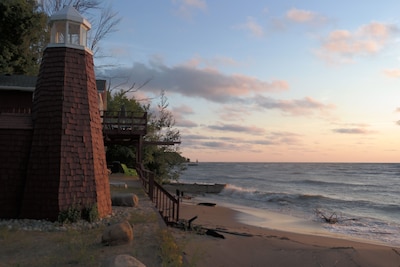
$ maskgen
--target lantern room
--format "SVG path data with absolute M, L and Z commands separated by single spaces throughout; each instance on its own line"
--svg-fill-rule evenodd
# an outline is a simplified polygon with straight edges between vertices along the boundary
M 50 42 L 49 46 L 64 46 L 83 49 L 87 48 L 87 33 L 91 27 L 90 23 L 80 15 L 78 11 L 72 6 L 65 6 L 64 8 L 54 14 L 50 17 L 51 35 Z

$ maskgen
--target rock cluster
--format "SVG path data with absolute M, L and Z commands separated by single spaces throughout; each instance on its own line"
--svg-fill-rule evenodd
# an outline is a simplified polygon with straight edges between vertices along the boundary
M 115 256 L 114 256 L 102 263 L 101 267 L 146 267 L 144 264 L 135 258 L 129 255 L 123 254 Z
M 44 220 L 22 219 L 0 219 L 0 227 L 6 227 L 9 229 L 15 229 L 29 231 L 42 231 L 46 232 L 61 231 L 66 231 L 69 229 L 77 230 L 84 229 L 92 229 L 97 228 L 101 226 L 108 226 L 117 222 L 123 221 L 129 218 L 130 214 L 129 209 L 120 207 L 113 207 L 112 215 L 94 222 L 90 223 L 86 221 L 82 220 L 75 223 L 62 224 L 58 222 L 53 222 Z
M 133 231 L 132 227 L 128 221 L 125 221 L 118 223 L 108 226 L 104 231 L 101 240 L 103 244 L 112 246 L 115 245 L 120 245 L 130 243 L 133 239 Z
M 136 207 L 139 205 L 139 200 L 138 196 L 132 193 L 126 193 L 124 194 L 113 194 L 111 197 L 112 205 L 115 206 Z

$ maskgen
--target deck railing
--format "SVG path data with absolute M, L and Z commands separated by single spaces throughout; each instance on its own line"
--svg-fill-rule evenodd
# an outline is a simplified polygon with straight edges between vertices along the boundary
M 107 136 L 107 134 L 120 135 L 145 135 L 147 132 L 147 112 L 141 113 L 122 111 L 118 112 L 108 111 L 104 111 L 101 116 L 103 125 L 103 131 Z
M 142 165 L 138 165 L 136 169 L 145 191 L 155 205 L 166 224 L 170 225 L 179 221 L 179 204 L 181 202 L 161 186 L 161 185 L 155 181 L 155 174 L 152 172 L 144 169 Z
M 31 108 L 29 107 L 17 107 L 3 106 L 1 107 L 0 108 L 0 113 L 4 113 L 21 114 L 31 114 Z

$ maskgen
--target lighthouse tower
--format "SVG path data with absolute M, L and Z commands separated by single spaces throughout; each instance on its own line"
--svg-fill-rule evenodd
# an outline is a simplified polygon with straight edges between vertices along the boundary
M 103 217 L 111 214 L 111 201 L 102 130 L 92 53 L 87 47 L 87 33 L 91 26 L 72 6 L 67 6 L 50 17 L 51 39 L 44 52 L 34 95 L 32 112 L 33 118 L 33 133 L 32 144 L 28 166 L 27 180 L 20 214 L 20 218 L 27 218 L 57 220 L 59 213 L 71 208 L 86 209 L 97 208 L 99 216 Z

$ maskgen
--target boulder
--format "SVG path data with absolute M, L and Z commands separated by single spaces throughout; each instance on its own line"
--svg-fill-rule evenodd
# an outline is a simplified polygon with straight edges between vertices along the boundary
M 115 245 L 119 245 L 129 243 L 133 240 L 133 231 L 132 227 L 128 221 L 122 221 L 124 222 L 114 224 L 110 226 L 107 227 L 104 231 L 102 236 L 101 241 L 103 244 L 113 246 Z
M 126 254 L 124 254 L 120 255 L 114 256 L 106 260 L 101 266 L 102 267 L 146 267 L 144 264 L 135 258 L 131 256 Z
M 113 194 L 111 197 L 112 205 L 115 206 L 135 207 L 136 207 L 139 205 L 139 201 L 138 196 L 132 193 L 128 193 L 130 194 Z

